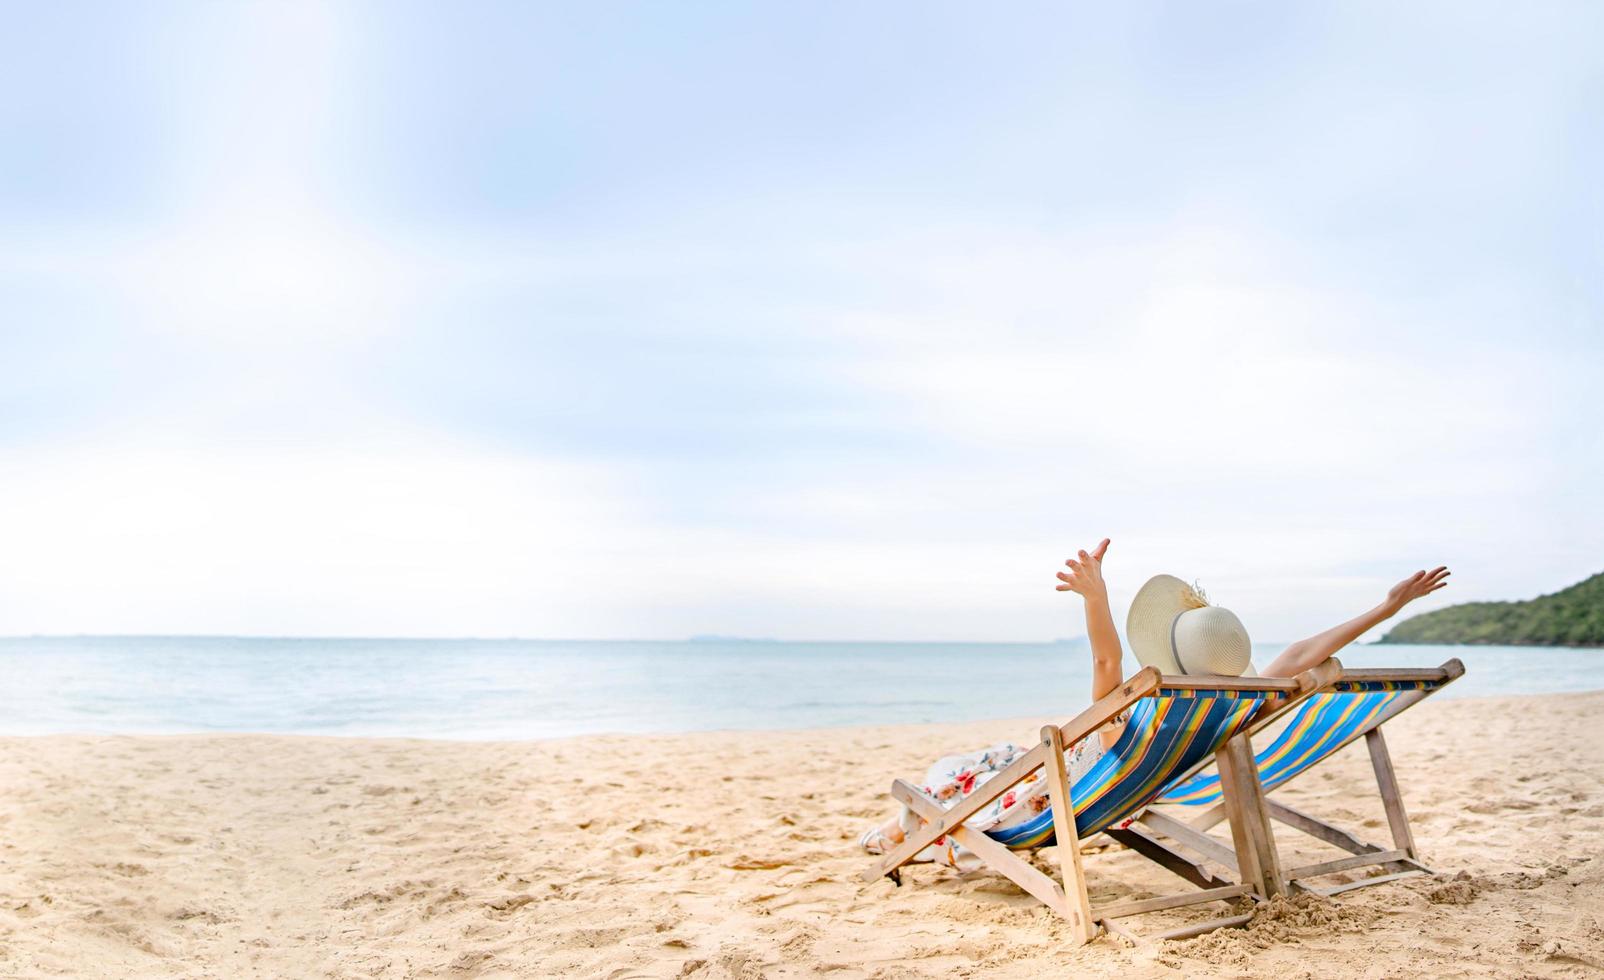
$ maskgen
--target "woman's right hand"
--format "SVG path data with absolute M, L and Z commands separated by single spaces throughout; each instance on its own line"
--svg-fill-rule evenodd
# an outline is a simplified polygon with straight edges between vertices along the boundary
M 1089 554 L 1083 549 L 1078 552 L 1078 558 L 1067 559 L 1066 564 L 1070 571 L 1056 573 L 1060 583 L 1055 587 L 1059 591 L 1073 591 L 1087 598 L 1106 598 L 1106 588 L 1102 576 L 1101 563 L 1110 543 L 1106 538 Z

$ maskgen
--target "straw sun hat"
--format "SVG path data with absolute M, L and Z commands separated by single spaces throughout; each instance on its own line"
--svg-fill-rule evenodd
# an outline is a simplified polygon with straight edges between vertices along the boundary
M 1211 605 L 1201 590 L 1171 575 L 1157 575 L 1144 584 L 1130 604 L 1126 633 L 1135 657 L 1144 666 L 1156 666 L 1165 674 L 1186 674 L 1253 675 L 1250 638 L 1237 616 L 1225 608 Z

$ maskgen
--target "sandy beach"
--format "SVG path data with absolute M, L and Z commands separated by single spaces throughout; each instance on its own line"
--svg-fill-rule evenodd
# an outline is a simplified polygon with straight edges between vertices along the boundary
M 1582 977 L 1604 972 L 1604 693 L 1425 703 L 1387 728 L 1424 860 L 1442 874 L 1265 907 L 1249 928 L 1133 948 L 1106 936 L 1079 950 L 1063 942 L 1059 922 L 1003 878 L 917 866 L 901 886 L 860 883 L 856 832 L 889 811 L 884 794 L 893 774 L 917 775 L 934 755 L 1003 738 L 1027 739 L 1043 718 L 947 725 L 485 743 L 249 736 L 6 738 L 0 744 L 0 975 L 7 977 L 358 977 L 471 976 L 697 977 L 1184 976 L 1376 977 L 1389 975 Z M 1375 840 L 1387 834 L 1363 748 L 1351 748 L 1277 795 Z M 1087 857 L 1094 903 L 1174 891 L 1179 880 L 1128 853 L 1110 849 Z M 1129 920 L 1139 932 L 1217 913 L 1196 909 Z M 1282 830 L 1283 854 L 1331 857 Z

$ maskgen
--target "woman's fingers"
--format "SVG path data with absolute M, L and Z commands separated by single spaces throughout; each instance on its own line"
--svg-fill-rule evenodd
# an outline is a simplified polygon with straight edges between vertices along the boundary
M 1077 555 L 1080 562 L 1085 563 L 1102 560 L 1110 543 L 1110 539 L 1104 537 L 1090 553 L 1084 549 L 1078 549 Z M 1076 559 L 1070 559 L 1065 563 L 1072 566 L 1076 564 Z
M 1448 573 L 1446 566 L 1440 566 L 1427 572 L 1422 572 L 1415 586 L 1416 590 L 1422 595 L 1436 590 L 1445 584 Z
M 1063 583 L 1055 587 L 1059 591 L 1077 590 L 1083 583 L 1080 577 L 1095 569 L 1105 555 L 1111 539 L 1104 538 L 1090 554 L 1084 549 L 1077 550 L 1077 557 L 1066 559 L 1065 565 L 1070 569 L 1070 573 L 1060 572 L 1056 573 L 1057 577 Z

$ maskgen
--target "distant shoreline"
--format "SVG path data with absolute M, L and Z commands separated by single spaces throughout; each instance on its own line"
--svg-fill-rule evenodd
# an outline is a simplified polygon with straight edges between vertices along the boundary
M 1567 649 L 1579 651 L 1588 651 L 1604 649 L 1604 642 L 1580 643 L 1518 642 L 1476 639 L 1419 641 L 1406 639 L 1395 639 L 1388 635 L 1364 645 L 1369 646 L 1447 646 L 1492 647 L 1545 649 Z
M 1467 602 L 1424 613 L 1401 622 L 1380 639 L 1380 643 L 1519 646 L 1588 649 L 1604 647 L 1604 573 L 1599 573 L 1557 592 L 1522 601 Z

